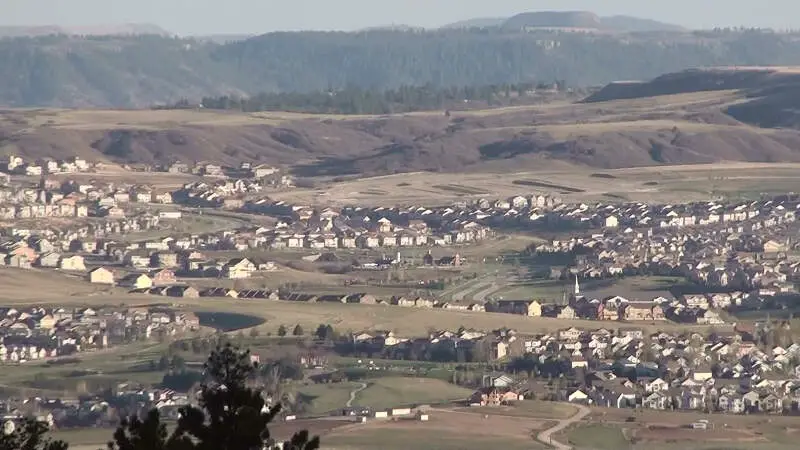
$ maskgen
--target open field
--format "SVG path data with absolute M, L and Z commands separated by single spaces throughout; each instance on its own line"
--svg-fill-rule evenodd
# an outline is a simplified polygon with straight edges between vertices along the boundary
M 642 168 L 607 170 L 580 168 L 512 173 L 470 173 L 456 174 L 423 172 L 375 177 L 326 184 L 316 189 L 296 189 L 272 194 L 277 199 L 304 204 L 417 205 L 444 205 L 455 201 L 482 198 L 499 198 L 532 193 L 551 193 L 559 195 L 567 202 L 598 201 L 616 200 L 608 195 L 615 195 L 631 201 L 666 202 L 697 200 L 706 200 L 719 195 L 735 197 L 800 190 L 797 178 L 800 174 L 800 163 L 727 163 L 648 167 Z M 476 194 L 443 189 L 452 185 L 467 186 L 472 190 L 483 191 Z M 598 172 L 614 178 L 592 176 Z M 379 195 L 369 194 L 377 191 L 388 193 Z
M 40 304 L 81 306 L 126 305 L 146 306 L 153 305 L 170 305 L 175 308 L 203 312 L 219 312 L 249 315 L 263 318 L 266 322 L 257 328 L 263 332 L 276 332 L 279 326 L 299 324 L 308 329 L 313 329 L 321 323 L 329 323 L 336 328 L 356 330 L 385 329 L 392 330 L 402 335 L 415 336 L 427 335 L 430 328 L 445 329 L 456 329 L 463 326 L 486 330 L 507 327 L 513 328 L 523 333 L 540 333 L 573 326 L 589 329 L 598 328 L 609 324 L 592 321 L 525 317 L 516 315 L 399 307 L 384 305 L 356 305 L 219 298 L 175 298 L 128 294 L 117 288 L 97 288 L 83 281 L 73 280 L 74 285 L 65 285 L 63 276 L 58 273 L 43 274 L 43 280 L 37 276 L 38 271 L 1 269 L 0 280 L 9 279 L 12 287 L 0 294 L 0 302 L 5 305 L 30 305 L 33 301 Z M 642 327 L 646 330 L 665 330 L 706 329 L 706 327 L 667 323 L 629 324 Z M 39 289 L 31 290 L 30 285 L 37 285 Z
M 114 429 L 106 428 L 81 428 L 77 429 L 56 430 L 52 434 L 53 438 L 64 440 L 70 444 L 70 450 L 100 450 L 107 449 L 106 444 L 113 438 Z M 337 428 L 348 426 L 349 422 L 342 420 L 318 419 L 300 420 L 287 422 L 277 421 L 268 426 L 272 437 L 281 440 L 289 440 L 294 433 L 303 430 L 308 430 L 311 435 L 325 436 Z M 173 425 L 168 422 L 167 427 L 171 431 Z
M 172 160 L 204 160 L 233 165 L 245 160 L 280 166 L 320 187 L 274 194 L 280 198 L 301 203 L 372 204 L 446 203 L 480 196 L 497 197 L 518 194 L 526 187 L 559 192 L 572 199 L 607 200 L 621 197 L 649 201 L 729 195 L 783 189 L 795 174 L 746 173 L 730 166 L 730 161 L 776 162 L 773 168 L 800 161 L 797 151 L 800 133 L 792 129 L 790 114 L 776 114 L 771 123 L 761 123 L 759 109 L 764 102 L 785 100 L 779 93 L 753 100 L 748 89 L 689 93 L 627 99 L 606 92 L 607 101 L 568 102 L 467 111 L 430 111 L 410 114 L 368 115 L 303 114 L 280 112 L 247 113 L 230 111 L 188 110 L 133 111 L 125 110 L 7 109 L 0 114 L 0 132 L 10 137 L 1 150 L 28 158 L 67 156 L 67 152 L 92 160 L 116 165 L 166 163 Z M 703 164 L 724 171 L 722 181 L 710 184 L 707 174 L 657 190 L 642 183 L 669 183 L 669 178 L 641 177 L 642 172 L 615 172 L 615 178 L 604 184 L 587 176 L 588 171 L 644 166 L 660 170 L 679 164 Z M 349 177 L 409 173 L 352 181 Z M 671 90 L 655 88 L 640 95 L 651 95 Z M 767 184 L 750 183 L 746 180 L 769 179 Z M 694 74 L 703 83 L 708 75 Z M 761 82 L 751 88 L 764 88 Z
M 115 429 L 111 428 L 81 428 L 77 429 L 58 430 L 51 433 L 51 438 L 63 440 L 70 444 L 70 450 L 98 450 L 106 448 L 106 443 L 112 440 Z
M 579 449 L 594 450 L 621 450 L 629 447 L 630 443 L 624 435 L 621 429 L 617 427 L 593 424 L 595 425 L 583 425 L 567 432 L 567 440 L 561 440 Z
M 285 302 L 281 301 L 247 300 L 202 298 L 198 299 L 179 299 L 178 307 L 197 311 L 232 312 L 263 317 L 267 322 L 257 328 L 263 332 L 275 332 L 281 324 L 288 325 L 300 324 L 304 329 L 314 329 L 321 323 L 328 323 L 337 329 L 364 330 L 384 329 L 393 330 L 403 336 L 426 336 L 431 328 L 455 330 L 462 326 L 486 330 L 508 327 L 523 333 L 538 333 L 552 331 L 572 326 L 589 329 L 611 326 L 606 322 L 539 318 L 497 313 L 479 313 L 433 309 L 407 308 L 382 305 L 357 305 Z M 648 331 L 678 331 L 690 329 L 705 330 L 709 327 L 667 323 L 650 323 L 642 324 L 632 323 L 625 326 L 639 326 Z M 147 304 L 140 300 L 137 304 Z
M 0 292 L 0 303 L 7 305 L 30 305 L 36 302 L 49 299 L 71 303 L 91 303 L 94 296 L 106 296 L 125 295 L 126 290 L 91 284 L 84 279 L 85 274 L 69 274 L 49 269 L 20 269 L 0 267 L 0 284 L 3 288 Z
M 570 442 L 578 450 L 614 450 L 618 449 L 641 450 L 676 450 L 688 448 L 702 450 L 709 449 L 752 450 L 779 450 L 796 448 L 796 441 L 800 436 L 796 418 L 788 416 L 756 416 L 709 414 L 689 412 L 592 408 L 592 415 L 582 423 L 567 430 L 556 437 L 563 442 Z M 693 422 L 702 419 L 709 420 L 710 424 L 708 430 L 695 430 L 686 427 Z M 629 417 L 635 418 L 631 423 Z
M 125 289 L 94 286 L 80 279 L 75 279 L 56 271 L 26 270 L 0 268 L 0 281 L 6 287 L 0 295 L 0 304 L 8 306 L 37 304 L 89 306 L 118 305 L 167 305 L 197 312 L 225 312 L 261 318 L 266 322 L 256 328 L 263 332 L 276 332 L 281 324 L 288 326 L 298 324 L 307 329 L 313 329 L 321 323 L 329 323 L 337 329 L 354 330 L 389 329 L 402 335 L 415 336 L 426 335 L 430 328 L 455 329 L 463 326 L 486 330 L 507 326 L 523 333 L 540 333 L 572 326 L 591 329 L 609 325 L 601 322 L 527 317 L 505 314 L 397 307 L 385 305 L 355 305 L 218 298 L 182 298 L 160 297 L 126 293 Z M 627 324 L 641 327 L 647 330 L 670 330 L 703 329 L 707 327 L 668 323 Z M 479 282 L 470 286 L 469 295 L 474 296 L 490 287 Z M 303 278 L 304 273 L 298 273 L 298 280 Z M 278 271 L 274 276 L 282 277 Z M 620 281 L 627 283 L 635 279 Z
M 369 407 L 378 409 L 406 405 L 414 405 L 446 402 L 466 399 L 474 392 L 437 379 L 406 377 L 382 377 L 367 381 L 368 387 L 357 394 L 353 405 Z
M 137 342 L 127 345 L 89 352 L 84 352 L 73 356 L 74 363 L 53 364 L 48 362 L 34 361 L 18 365 L 5 365 L 0 373 L 0 388 L 15 390 L 27 390 L 32 392 L 61 393 L 68 391 L 79 392 L 94 387 L 109 387 L 120 381 L 139 381 L 145 383 L 155 383 L 161 381 L 164 372 L 144 370 L 142 366 L 152 361 L 157 361 L 167 349 L 167 343 L 149 342 Z
M 529 400 L 520 402 L 513 405 L 496 407 L 492 406 L 484 407 L 472 407 L 460 409 L 459 411 L 478 414 L 486 414 L 502 416 L 519 417 L 525 417 L 543 419 L 565 419 L 571 417 L 577 412 L 577 408 L 568 404 L 555 402 Z
M 374 449 L 379 441 L 381 449 L 402 450 L 410 448 L 420 448 L 436 450 L 480 450 L 488 448 L 498 448 L 516 450 L 545 448 L 533 440 L 534 433 L 544 427 L 546 422 L 523 418 L 492 416 L 484 417 L 483 415 L 441 410 L 436 410 L 431 412 L 429 422 L 421 422 L 413 420 L 387 421 L 373 421 L 366 424 L 343 428 L 334 431 L 323 438 L 325 448 L 344 450 Z
M 304 386 L 299 386 L 295 389 L 298 393 L 311 398 L 311 408 L 305 412 L 309 415 L 324 415 L 336 410 L 344 407 L 349 399 L 351 392 L 359 388 L 360 384 L 355 382 L 339 382 L 341 383 L 318 384 L 311 384 Z

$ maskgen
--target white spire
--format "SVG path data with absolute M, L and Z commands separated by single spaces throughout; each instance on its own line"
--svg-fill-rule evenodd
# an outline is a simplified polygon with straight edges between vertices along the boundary
M 579 275 L 575 274 L 575 281 L 574 292 L 575 296 L 576 296 L 580 295 L 580 288 L 579 283 L 578 276 Z

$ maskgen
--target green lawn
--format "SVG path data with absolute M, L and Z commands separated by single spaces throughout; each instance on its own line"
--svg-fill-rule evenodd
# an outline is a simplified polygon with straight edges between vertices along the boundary
M 524 417 L 554 419 L 564 419 L 573 416 L 577 410 L 573 406 L 561 403 L 544 401 L 528 400 L 519 402 L 512 406 L 496 407 L 472 407 L 463 409 L 463 411 L 468 412 L 516 417 Z
M 305 413 L 309 415 L 324 415 L 334 410 L 344 408 L 351 392 L 359 387 L 360 383 L 346 382 L 341 383 L 315 384 L 304 386 L 298 386 L 296 391 L 301 394 L 312 397 L 310 408 Z
M 365 406 L 376 408 L 388 408 L 403 405 L 435 403 L 446 402 L 468 398 L 474 391 L 462 388 L 438 379 L 402 377 L 385 377 L 367 381 L 368 387 L 357 394 L 354 405 Z
M 80 353 L 73 355 L 79 362 L 66 364 L 51 364 L 41 361 L 31 361 L 25 364 L 5 366 L 0 373 L 0 385 L 16 388 L 26 387 L 46 391 L 54 389 L 60 392 L 72 390 L 79 381 L 87 381 L 90 386 L 93 381 L 113 384 L 117 382 L 132 381 L 147 383 L 161 382 L 162 372 L 140 372 L 127 370 L 147 361 L 156 360 L 166 351 L 168 343 L 149 342 L 139 342 L 98 351 Z M 86 376 L 76 376 L 82 371 L 88 371 Z

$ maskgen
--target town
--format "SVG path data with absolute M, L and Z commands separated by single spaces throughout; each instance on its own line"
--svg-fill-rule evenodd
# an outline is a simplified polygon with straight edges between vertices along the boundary
M 202 352 L 231 339 L 255 349 L 254 360 L 279 369 L 279 376 L 262 370 L 257 377 L 270 403 L 284 402 L 283 421 L 302 423 L 335 416 L 334 423 L 436 418 L 449 408 L 490 410 L 544 403 L 616 410 L 790 416 L 800 412 L 800 350 L 792 315 L 800 272 L 797 214 L 800 198 L 793 194 L 765 196 L 756 200 L 724 200 L 667 204 L 622 201 L 574 203 L 545 188 L 505 198 L 468 198 L 447 204 L 367 205 L 296 204 L 281 198 L 297 186 L 280 168 L 244 163 L 237 167 L 176 163 L 163 167 L 127 167 L 128 173 L 149 174 L 147 183 L 108 176 L 107 168 L 82 161 L 29 163 L 11 156 L 0 193 L 0 269 L 12 277 L 29 276 L 76 290 L 72 301 L 37 301 L 37 307 L 11 303 L 0 311 L 0 365 L 8 370 L 6 381 L 17 383 L 36 367 L 43 372 L 23 390 L 1 400 L 7 429 L 17 426 L 23 417 L 35 416 L 55 430 L 113 426 L 118 418 L 156 408 L 166 418 L 177 418 L 180 407 L 196 403 Z M 359 402 L 359 382 L 424 376 L 428 364 L 446 372 L 446 396 Z M 352 389 L 349 403 L 326 403 L 320 399 L 338 389 Z M 380 317 L 371 328 L 353 317 Z M 683 425 L 702 428 L 709 423 L 688 418 Z M 407 313 L 419 318 L 412 329 L 402 318 Z M 48 372 L 64 374 L 69 382 L 54 379 Z M 116 373 L 110 363 L 128 367 Z

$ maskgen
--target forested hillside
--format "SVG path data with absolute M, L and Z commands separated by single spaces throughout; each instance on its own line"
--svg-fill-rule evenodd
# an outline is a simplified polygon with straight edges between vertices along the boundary
M 363 89 L 393 89 L 402 86 L 485 86 L 509 83 L 550 83 L 560 79 L 570 86 L 591 86 L 621 79 L 648 79 L 661 74 L 691 67 L 714 65 L 800 65 L 800 43 L 795 36 L 755 31 L 619 34 L 588 34 L 540 30 L 527 32 L 496 29 L 471 30 L 455 29 L 431 31 L 306 32 L 273 33 L 227 44 L 156 36 L 122 37 L 73 37 L 0 38 L 0 106 L 141 107 L 172 103 L 184 98 L 199 101 L 203 96 L 247 96 L 265 92 L 307 92 L 356 87 Z

